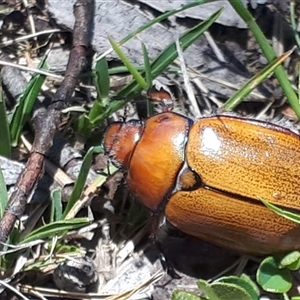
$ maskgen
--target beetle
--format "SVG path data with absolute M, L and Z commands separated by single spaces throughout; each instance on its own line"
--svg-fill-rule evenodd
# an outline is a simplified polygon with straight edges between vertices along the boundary
M 274 124 L 231 115 L 215 115 L 194 120 L 173 112 L 164 112 L 148 118 L 144 121 L 133 120 L 126 122 L 116 122 L 109 125 L 104 136 L 104 148 L 114 164 L 126 170 L 126 183 L 133 196 L 154 213 L 163 214 L 170 223 L 181 231 L 216 245 L 233 249 L 241 253 L 264 255 L 300 249 L 300 225 L 274 213 L 261 202 L 260 198 L 285 209 L 300 211 L 300 136 L 288 129 Z

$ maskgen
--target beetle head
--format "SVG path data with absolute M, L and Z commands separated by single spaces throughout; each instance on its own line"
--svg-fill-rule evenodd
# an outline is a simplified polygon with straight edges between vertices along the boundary
M 116 122 L 109 125 L 106 130 L 104 136 L 104 141 L 103 141 L 105 153 L 111 158 L 113 163 L 117 166 L 120 167 L 128 168 L 131 154 L 136 144 L 140 138 L 144 128 L 144 124 L 137 120 L 132 120 L 127 122 Z

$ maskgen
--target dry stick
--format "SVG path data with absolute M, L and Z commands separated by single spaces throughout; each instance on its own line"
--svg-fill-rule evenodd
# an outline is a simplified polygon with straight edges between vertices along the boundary
M 89 34 L 91 30 L 94 5 L 94 0 L 77 0 L 74 6 L 74 11 L 75 21 L 73 35 L 73 49 L 71 50 L 65 77 L 60 87 L 54 96 L 51 104 L 45 112 L 41 113 L 34 117 L 33 121 L 35 128 L 35 137 L 30 157 L 27 162 L 25 169 L 20 175 L 17 182 L 15 191 L 11 195 L 8 205 L 0 224 L 0 250 L 3 250 L 3 244 L 7 239 L 13 228 L 16 221 L 21 217 L 24 212 L 27 201 L 43 172 L 44 161 L 46 153 L 53 143 L 53 139 L 61 119 L 61 110 L 65 108 L 69 99 L 70 99 L 78 82 L 80 74 L 87 64 L 86 57 L 86 50 L 89 45 Z

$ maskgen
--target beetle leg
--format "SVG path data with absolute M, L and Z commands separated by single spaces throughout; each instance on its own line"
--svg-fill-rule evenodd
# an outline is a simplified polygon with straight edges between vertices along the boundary
M 151 233 L 150 237 L 153 243 L 158 251 L 160 261 L 163 268 L 166 272 L 167 274 L 171 276 L 172 279 L 180 279 L 181 277 L 175 270 L 171 263 L 168 261 L 165 255 L 163 248 L 161 244 L 157 238 L 160 232 L 160 229 L 165 220 L 162 220 L 162 214 L 152 214 L 150 221 L 151 223 Z
M 171 276 L 172 279 L 180 279 L 181 277 L 175 270 L 171 263 L 167 260 L 165 254 L 164 256 L 163 250 L 159 242 L 156 242 L 155 244 L 159 251 L 159 257 L 161 264 L 163 268 L 169 276 Z

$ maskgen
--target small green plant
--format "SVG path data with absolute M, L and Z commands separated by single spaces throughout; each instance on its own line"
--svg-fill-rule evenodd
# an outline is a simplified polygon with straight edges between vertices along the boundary
M 0 148 L 0 155 L 4 156 L 9 158 L 11 154 L 11 147 L 17 147 L 21 133 L 32 112 L 35 102 L 46 77 L 45 75 L 38 74 L 34 74 L 27 85 L 25 90 L 22 94 L 17 101 L 17 103 L 12 112 L 8 115 L 5 104 L 3 100 L 2 87 L 0 87 L 0 141 L 1 139 Z M 46 62 L 47 56 L 45 56 L 39 66 L 40 69 L 45 70 L 49 70 Z
M 179 290 L 175 291 L 172 296 L 172 300 L 236 300 L 258 300 L 259 294 L 259 290 L 255 283 L 246 275 L 242 274 L 240 277 L 234 276 L 223 277 L 211 283 L 204 280 L 198 280 L 197 284 L 203 295 L 200 296 L 196 294 L 183 291 Z
M 28 120 L 32 111 L 37 98 L 43 84 L 47 76 L 40 74 L 34 74 L 31 78 L 24 92 L 20 97 L 17 102 L 17 104 L 14 108 L 13 112 L 11 114 L 11 118 L 9 122 L 10 128 L 11 142 L 13 147 L 17 146 L 20 136 L 24 126 Z M 48 70 L 48 66 L 46 62 L 47 56 L 45 56 L 39 65 L 39 69 Z
M 261 263 L 256 274 L 256 283 L 246 275 L 242 274 L 240 277 L 236 276 L 232 276 L 222 277 L 210 283 L 204 280 L 198 280 L 198 286 L 200 290 L 199 295 L 180 290 L 176 290 L 172 295 L 172 300 L 235 300 L 259 300 L 260 292 L 258 285 L 266 292 L 276 294 L 282 295 L 285 300 L 295 300 L 299 298 L 295 297 L 290 298 L 287 293 L 292 289 L 292 278 L 291 271 L 299 269 L 300 263 L 300 251 L 295 251 L 288 254 L 276 257 L 274 256 L 266 257 Z

